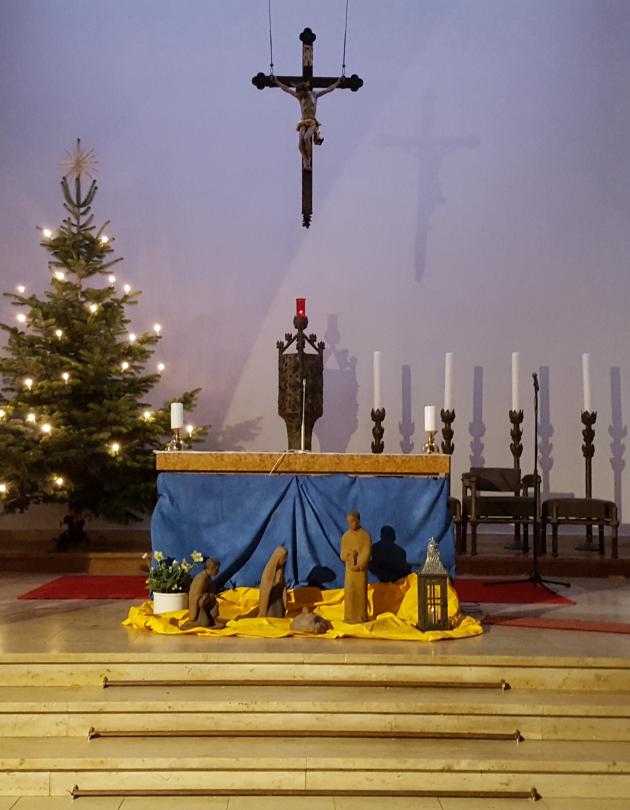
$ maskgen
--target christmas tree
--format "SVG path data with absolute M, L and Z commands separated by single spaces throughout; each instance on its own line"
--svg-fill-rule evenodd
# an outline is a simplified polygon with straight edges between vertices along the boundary
M 41 298 L 20 286 L 15 293 L 5 293 L 17 310 L 15 324 L 0 324 L 8 336 L 0 361 L 0 497 L 6 512 L 22 511 L 37 503 L 66 503 L 68 510 L 62 543 L 83 538 L 84 517 L 97 516 L 122 524 L 140 518 L 150 510 L 155 500 L 154 450 L 162 448 L 170 431 L 170 402 L 155 410 L 145 401 L 164 370 L 164 363 L 156 363 L 154 372 L 144 371 L 162 337 L 160 324 L 141 334 L 130 333 L 126 307 L 136 304 L 140 293 L 127 285 L 118 292 L 113 267 L 123 260 L 113 257 L 112 237 L 106 233 L 109 221 L 97 228 L 91 208 L 98 188 L 93 178 L 94 152 L 83 150 L 79 140 L 67 163 L 61 184 L 67 216 L 56 231 L 41 229 L 41 243 L 49 255 L 50 285 Z M 195 407 L 198 388 L 177 398 L 188 412 Z M 189 430 L 189 442 L 201 439 L 207 431 L 203 427 Z

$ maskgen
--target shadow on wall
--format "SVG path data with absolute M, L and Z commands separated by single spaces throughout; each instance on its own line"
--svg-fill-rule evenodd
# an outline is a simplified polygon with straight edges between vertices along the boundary
M 619 367 L 610 367 L 611 422 L 608 431 L 611 439 L 610 448 L 610 461 L 613 471 L 614 493 L 614 500 L 618 507 L 621 521 L 622 518 L 622 475 L 625 468 L 625 453 L 626 447 L 624 441 L 627 435 L 627 427 L 623 422 L 621 390 L 621 371 Z
M 383 135 L 378 140 L 378 145 L 397 148 L 413 158 L 417 164 L 416 232 L 414 258 L 415 280 L 420 281 L 426 271 L 428 248 L 428 240 L 432 217 L 437 208 L 446 202 L 443 192 L 440 176 L 444 160 L 461 149 L 477 148 L 480 142 L 478 138 L 473 136 L 440 136 L 435 133 L 435 114 L 436 100 L 434 94 L 426 93 L 422 98 L 420 133 L 414 136 L 395 136 Z
M 261 416 L 232 425 L 228 425 L 217 429 L 211 428 L 208 435 L 207 445 L 209 450 L 216 451 L 243 451 L 247 449 L 246 445 L 254 441 L 261 431 L 261 426 L 262 418 Z
M 358 427 L 358 408 L 357 358 L 351 355 L 349 350 L 340 348 L 341 336 L 339 331 L 337 314 L 328 314 L 327 328 L 324 338 L 326 345 L 324 356 L 324 415 L 315 423 L 314 430 L 322 452 L 345 452 L 353 435 Z
M 551 491 L 550 486 L 550 474 L 554 463 L 552 438 L 554 434 L 554 430 L 551 420 L 550 397 L 550 372 L 549 367 L 543 366 L 539 368 L 540 384 L 539 419 L 539 465 L 542 484 L 541 494 L 542 498 L 549 497 Z
M 380 529 L 380 538 L 372 547 L 372 556 L 368 567 L 370 572 L 381 582 L 394 582 L 410 573 L 412 568 L 407 560 L 405 549 L 396 544 L 396 532 L 392 526 L 386 525 Z
M 471 452 L 469 458 L 471 467 L 483 467 L 485 464 L 485 459 L 483 453 L 485 445 L 483 441 L 486 431 L 486 427 L 483 421 L 483 381 L 484 371 L 482 366 L 475 366 L 473 373 L 473 415 L 472 420 L 469 424 L 469 434 L 471 438 L 470 447 Z
M 401 369 L 402 397 L 402 418 L 399 424 L 399 430 L 401 438 L 400 447 L 402 452 L 407 454 L 413 452 L 414 447 L 413 436 L 415 432 L 415 425 L 413 418 L 411 379 L 411 369 L 409 365 L 403 365 Z

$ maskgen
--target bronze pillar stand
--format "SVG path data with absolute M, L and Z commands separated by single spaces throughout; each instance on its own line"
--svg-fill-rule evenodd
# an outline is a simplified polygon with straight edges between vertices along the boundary
M 312 435 L 314 424 L 323 415 L 323 355 L 326 343 L 317 340 L 317 335 L 304 333 L 309 323 L 306 315 L 296 315 L 292 321 L 297 333 L 285 333 L 284 341 L 278 341 L 276 345 L 278 350 L 278 412 L 286 425 L 289 450 L 301 450 L 302 419 L 304 416 L 304 449 L 310 451 L 312 444 Z M 296 351 L 288 352 L 294 346 Z

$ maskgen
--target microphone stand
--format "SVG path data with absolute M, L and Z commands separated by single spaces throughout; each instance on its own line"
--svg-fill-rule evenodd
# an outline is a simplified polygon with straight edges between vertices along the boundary
M 551 585 L 568 588 L 572 585 L 567 582 L 547 579 L 542 577 L 538 568 L 539 559 L 540 525 L 539 517 L 540 513 L 540 488 L 538 470 L 538 432 L 539 410 L 539 392 L 540 388 L 537 373 L 533 373 L 534 401 L 534 513 L 532 525 L 533 531 L 533 567 L 530 573 L 526 578 L 497 581 L 485 584 L 492 586 L 526 583 L 532 583 L 536 585 Z

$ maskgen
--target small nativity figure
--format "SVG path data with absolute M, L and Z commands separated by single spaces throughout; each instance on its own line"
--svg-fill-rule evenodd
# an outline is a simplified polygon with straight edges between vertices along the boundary
M 191 625 L 199 627 L 214 627 L 218 625 L 219 612 L 214 579 L 218 574 L 220 569 L 220 564 L 218 560 L 211 558 L 205 558 L 203 566 L 203 570 L 193 578 L 189 592 L 189 621 Z
M 360 514 L 356 511 L 350 511 L 347 516 L 348 531 L 342 535 L 340 557 L 345 564 L 344 597 L 345 610 L 344 617 L 344 622 L 355 624 L 368 621 L 367 579 L 368 575 L 368 565 L 371 558 L 372 542 L 370 534 L 360 526 Z
M 258 616 L 263 617 L 284 618 L 287 607 L 287 592 L 285 576 L 285 568 L 288 558 L 287 548 L 277 547 L 271 556 L 262 574 L 260 586 L 260 602 Z
M 274 75 L 273 81 L 280 89 L 297 99 L 301 109 L 301 118 L 296 126 L 299 136 L 298 145 L 302 158 L 303 170 L 312 171 L 312 156 L 313 144 L 322 145 L 324 140 L 320 131 L 320 124 L 316 117 L 317 102 L 320 97 L 337 89 L 343 81 L 343 76 L 329 86 L 317 92 L 313 91 L 311 84 L 307 81 L 301 82 L 294 87 L 281 83 Z

